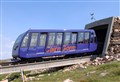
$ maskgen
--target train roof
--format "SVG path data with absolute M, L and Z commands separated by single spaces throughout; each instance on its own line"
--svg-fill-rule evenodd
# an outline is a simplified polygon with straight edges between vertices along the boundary
M 93 32 L 95 30 L 86 30 L 74 29 L 68 29 L 70 30 L 66 29 L 61 30 L 63 29 L 29 29 L 28 32 L 87 32 L 85 31 Z

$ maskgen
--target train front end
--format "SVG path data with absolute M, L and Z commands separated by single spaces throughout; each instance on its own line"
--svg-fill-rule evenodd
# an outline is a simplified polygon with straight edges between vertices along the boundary
M 14 60 L 15 59 L 19 58 L 19 49 L 23 38 L 25 34 L 24 32 L 23 34 L 19 35 L 15 42 L 13 46 L 12 52 L 12 56 Z

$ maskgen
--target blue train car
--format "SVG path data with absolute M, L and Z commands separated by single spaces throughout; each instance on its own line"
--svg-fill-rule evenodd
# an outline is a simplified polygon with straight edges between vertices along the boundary
M 42 57 L 55 56 L 59 56 L 65 54 L 65 55 L 74 54 L 83 53 L 94 52 L 97 48 L 96 35 L 94 31 L 95 30 L 37 30 L 31 29 L 27 31 L 19 36 L 15 42 L 13 47 L 12 54 L 13 58 L 21 58 L 19 59 L 26 58 L 35 58 Z

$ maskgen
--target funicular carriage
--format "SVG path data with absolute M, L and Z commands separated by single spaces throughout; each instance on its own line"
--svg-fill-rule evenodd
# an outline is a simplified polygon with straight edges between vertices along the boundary
M 27 31 L 19 36 L 14 44 L 13 48 L 12 55 L 14 59 L 20 58 L 21 59 L 36 58 L 52 56 L 59 56 L 64 54 L 66 55 L 73 54 L 86 53 L 93 52 L 97 49 L 96 36 L 94 30 L 37 30 L 31 29 Z

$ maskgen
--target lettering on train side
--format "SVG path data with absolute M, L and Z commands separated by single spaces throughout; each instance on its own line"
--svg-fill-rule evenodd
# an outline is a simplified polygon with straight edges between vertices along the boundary
M 55 48 L 51 48 L 47 50 L 47 52 L 51 52 L 60 51 L 62 49 L 59 47 L 60 48 L 56 47 Z
M 63 48 L 63 51 L 75 50 L 76 48 L 76 46 L 67 46 Z

